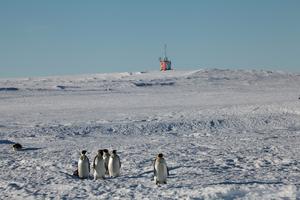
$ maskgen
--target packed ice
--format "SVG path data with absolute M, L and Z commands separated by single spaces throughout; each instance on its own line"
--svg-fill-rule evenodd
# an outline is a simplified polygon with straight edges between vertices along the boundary
M 173 70 L 162 72 L 157 71 L 96 74 L 65 76 L 0 79 L 0 199 L 160 199 L 295 199 L 300 197 L 300 74 L 276 71 L 250 70 L 199 69 L 194 71 L 181 71 Z M 119 176 L 94 180 L 92 170 L 88 179 L 80 179 L 72 174 L 77 167 L 81 151 L 86 150 L 86 154 L 91 162 L 100 149 L 117 150 L 122 165 Z M 169 173 L 166 184 L 156 185 L 154 179 L 153 161 L 159 153 L 163 153 L 168 166 Z M 23 149 L 17 150 L 12 147 L 17 143 L 21 144 Z

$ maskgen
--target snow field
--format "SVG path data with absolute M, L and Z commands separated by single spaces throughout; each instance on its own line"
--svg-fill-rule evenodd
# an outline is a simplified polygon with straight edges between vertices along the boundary
M 186 72 L 175 71 L 164 73 L 153 72 L 85 75 L 65 77 L 54 77 L 0 80 L 0 88 L 15 87 L 19 90 L 10 91 L 4 90 L 0 91 L 0 140 L 1 160 L 0 189 L 1 199 L 190 199 L 295 199 L 300 197 L 299 189 L 300 167 L 299 159 L 300 127 L 300 108 L 298 99 L 300 78 L 297 74 L 289 74 L 281 72 L 229 70 L 214 70 Z M 116 149 L 122 160 L 121 177 L 95 181 L 91 179 L 81 180 L 72 176 L 81 150 L 86 149 L 91 162 L 98 149 Z M 152 162 L 155 156 L 160 152 L 164 154 L 170 169 L 168 184 L 157 187 L 153 181 Z M 10 146 L 15 142 L 20 142 L 24 147 L 23 151 L 14 152 Z

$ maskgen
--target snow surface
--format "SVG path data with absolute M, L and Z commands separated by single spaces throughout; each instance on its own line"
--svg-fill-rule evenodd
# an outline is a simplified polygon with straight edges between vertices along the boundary
M 293 199 L 300 198 L 300 117 L 300 75 L 273 71 L 251 70 L 238 70 L 203 69 L 195 71 L 179 71 L 122 73 L 11 79 L 0 79 L 0 199 L 171 199 Z M 121 177 L 96 181 L 92 179 L 80 180 L 72 175 L 77 165 L 80 150 L 87 149 L 90 160 L 96 155 L 97 149 L 117 149 L 122 162 Z M 164 154 L 170 169 L 170 176 L 166 185 L 156 186 L 153 180 L 152 163 L 155 156 L 160 152 Z M 22 143 L 24 150 L 14 152 L 11 145 L 16 142 Z

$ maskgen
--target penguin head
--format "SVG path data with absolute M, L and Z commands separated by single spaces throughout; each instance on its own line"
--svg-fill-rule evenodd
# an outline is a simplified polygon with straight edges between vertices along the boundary
M 110 157 L 114 158 L 116 155 L 116 150 L 113 150 L 110 155 Z
M 83 155 L 84 155 L 88 152 L 86 150 L 82 150 L 81 153 Z
M 102 156 L 103 156 L 103 150 L 98 150 L 98 154 Z
M 159 158 L 163 158 L 163 154 L 161 153 L 160 153 L 156 156 Z
M 109 154 L 109 153 L 108 149 L 103 149 L 104 154 Z

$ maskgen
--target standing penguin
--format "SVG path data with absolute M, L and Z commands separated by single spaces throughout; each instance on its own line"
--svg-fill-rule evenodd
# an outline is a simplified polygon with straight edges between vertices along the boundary
M 121 164 L 119 156 L 116 154 L 116 150 L 113 150 L 111 155 L 110 156 L 108 164 L 108 169 L 110 177 L 116 177 L 120 175 L 120 172 Z
M 103 150 L 98 150 L 98 154 L 95 157 L 93 161 L 94 176 L 94 180 L 101 178 L 99 179 L 105 179 L 105 174 L 106 170 L 105 169 L 105 165 L 103 157 Z
M 83 178 L 81 179 L 87 178 L 89 177 L 90 167 L 90 165 L 88 157 L 85 155 L 87 151 L 85 150 L 84 149 L 81 153 L 78 163 L 78 174 L 79 178 Z
M 159 153 L 154 161 L 154 179 L 157 185 L 158 184 L 162 184 L 162 183 L 166 184 L 167 182 L 167 177 L 169 174 L 169 173 L 166 161 L 165 160 L 162 153 Z
M 104 151 L 103 156 L 104 161 L 106 172 L 104 173 L 108 175 L 109 174 L 108 169 L 108 164 L 110 155 L 108 149 L 104 149 L 103 151 L 103 153 Z

